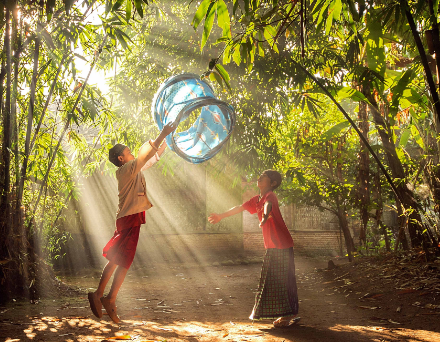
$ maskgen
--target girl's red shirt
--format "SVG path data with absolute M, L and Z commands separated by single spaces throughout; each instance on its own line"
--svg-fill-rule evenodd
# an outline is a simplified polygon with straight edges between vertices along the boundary
M 262 221 L 264 210 L 264 204 L 268 201 L 272 203 L 272 208 L 266 223 L 263 225 L 262 230 L 265 248 L 287 249 L 288 248 L 293 247 L 293 240 L 287 227 L 283 219 L 280 211 L 277 197 L 271 190 L 259 199 L 258 195 L 252 198 L 243 204 L 243 208 L 251 214 L 257 213 L 260 222 Z

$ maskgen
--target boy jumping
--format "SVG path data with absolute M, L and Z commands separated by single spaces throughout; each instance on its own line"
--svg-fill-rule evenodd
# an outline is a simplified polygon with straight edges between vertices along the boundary
M 116 229 L 113 236 L 103 249 L 103 256 L 107 258 L 108 262 L 103 270 L 97 291 L 88 293 L 88 298 L 92 312 L 96 317 L 102 318 L 102 305 L 111 319 L 117 324 L 120 320 L 116 311 L 115 303 L 117 294 L 133 261 L 138 241 L 141 224 L 145 223 L 145 211 L 153 207 L 147 196 L 144 176 L 141 171 L 155 163 L 166 148 L 165 137 L 175 129 L 174 123 L 166 125 L 154 141 L 150 140 L 142 145 L 136 159 L 128 147 L 118 143 L 109 150 L 109 160 L 117 167 L 116 176 L 118 182 L 119 204 L 116 216 Z M 105 288 L 113 273 L 115 273 L 110 291 L 107 296 L 103 297 Z

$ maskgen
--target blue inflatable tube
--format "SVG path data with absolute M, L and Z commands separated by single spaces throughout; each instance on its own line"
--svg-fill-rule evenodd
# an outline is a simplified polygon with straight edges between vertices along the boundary
M 218 153 L 229 138 L 235 125 L 235 112 L 232 106 L 223 101 L 217 99 L 211 86 L 195 74 L 183 74 L 169 77 L 160 87 L 153 99 L 152 106 L 152 115 L 160 131 L 168 123 L 173 122 L 180 124 L 189 118 L 192 112 L 196 111 L 200 113 L 197 118 L 186 131 L 171 133 L 166 139 L 169 148 L 185 160 L 195 164 L 201 163 L 213 157 Z

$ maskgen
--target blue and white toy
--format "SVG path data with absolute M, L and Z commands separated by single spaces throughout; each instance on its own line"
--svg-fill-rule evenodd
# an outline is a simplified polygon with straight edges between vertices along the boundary
M 199 108 L 201 109 L 200 114 L 188 130 L 181 132 L 174 132 L 167 136 L 166 141 L 170 149 L 187 161 L 197 164 L 208 160 L 217 154 L 230 137 L 235 124 L 235 113 L 232 106 L 216 98 L 212 87 L 195 74 L 181 74 L 169 78 L 161 85 L 152 102 L 152 115 L 160 131 L 167 124 L 171 122 L 178 124 L 186 120 L 192 112 Z

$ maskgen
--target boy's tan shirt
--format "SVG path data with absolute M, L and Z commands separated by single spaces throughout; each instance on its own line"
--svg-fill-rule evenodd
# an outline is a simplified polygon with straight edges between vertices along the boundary
M 137 157 L 117 169 L 116 173 L 116 177 L 118 181 L 118 190 L 119 204 L 116 219 L 141 212 L 150 209 L 152 205 L 147 197 L 145 179 L 141 169 L 144 165 L 139 165 Z

